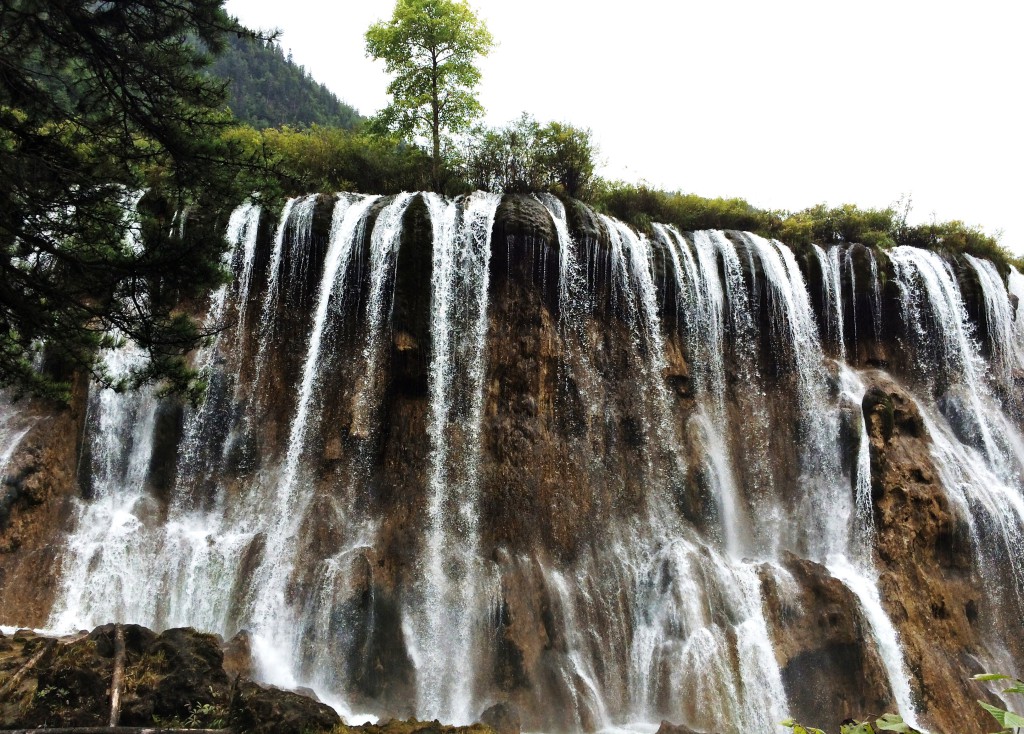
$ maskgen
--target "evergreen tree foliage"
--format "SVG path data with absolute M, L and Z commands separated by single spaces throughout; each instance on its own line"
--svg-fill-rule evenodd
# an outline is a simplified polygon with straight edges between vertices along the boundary
M 220 50 L 226 32 L 242 32 L 221 9 L 222 0 L 134 0 L 130 2 L 99 2 L 79 0 L 6 0 L 0 6 L 0 290 L 0 384 L 66 398 L 71 377 L 85 369 L 109 383 L 95 356 L 115 333 L 149 352 L 151 360 L 130 382 L 163 379 L 171 389 L 186 390 L 196 383 L 182 356 L 202 338 L 195 323 L 180 311 L 181 302 L 200 297 L 222 280 L 223 220 L 229 202 L 239 199 L 234 182 L 243 165 L 234 147 L 221 136 L 232 121 L 224 105 L 223 85 L 202 73 L 210 58 L 202 49 Z
M 314 125 L 352 129 L 359 123 L 361 118 L 355 109 L 343 102 L 325 86 L 314 80 L 306 70 L 286 57 L 281 47 L 273 41 L 254 38 L 244 34 L 229 34 L 225 48 L 217 56 L 210 68 L 211 75 L 228 82 L 228 105 L 239 121 L 257 128 L 278 127 L 284 125 L 303 127 Z

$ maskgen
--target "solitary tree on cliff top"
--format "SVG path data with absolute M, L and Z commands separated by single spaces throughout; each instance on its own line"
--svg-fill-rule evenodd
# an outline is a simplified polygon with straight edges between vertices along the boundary
M 396 75 L 387 88 L 394 101 L 378 115 L 378 123 L 404 134 L 429 136 L 432 144 L 432 178 L 435 188 L 441 188 L 441 139 L 444 132 L 457 132 L 467 127 L 470 121 L 483 111 L 472 91 L 482 76 L 475 63 L 478 56 L 485 56 L 493 46 L 493 38 L 482 21 L 477 18 L 464 0 L 398 0 L 391 21 L 375 23 L 366 33 L 366 54 L 385 61 L 387 73 Z

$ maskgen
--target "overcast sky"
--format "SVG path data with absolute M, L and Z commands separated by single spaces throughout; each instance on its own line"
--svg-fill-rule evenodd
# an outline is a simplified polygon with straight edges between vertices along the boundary
M 470 0 L 499 43 L 483 63 L 479 96 L 490 124 L 503 124 L 527 110 L 541 121 L 559 120 L 591 128 L 601 150 L 604 175 L 707 196 L 741 196 L 757 206 L 795 210 L 819 203 L 885 207 L 905 195 L 913 196 L 913 220 L 960 219 L 1002 236 L 1004 246 L 1024 254 L 1024 119 L 1024 1 L 788 0 L 633 0 L 605 3 L 570 0 Z M 365 115 L 388 103 L 383 64 L 365 58 L 363 34 L 371 22 L 391 16 L 394 0 L 227 0 L 227 9 L 251 27 L 280 29 L 282 46 L 316 78 Z

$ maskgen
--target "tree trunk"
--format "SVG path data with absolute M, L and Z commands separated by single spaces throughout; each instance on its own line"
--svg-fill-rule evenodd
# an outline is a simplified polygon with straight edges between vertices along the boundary
M 110 717 L 110 727 L 117 727 L 119 722 L 121 706 L 121 691 L 123 684 L 126 657 L 124 631 L 122 624 L 116 624 L 115 628 L 114 647 L 114 666 L 111 684 L 110 698 L 111 702 Z
M 432 185 L 434 190 L 440 193 L 440 113 L 437 83 L 438 73 L 436 54 L 432 59 L 432 75 L 431 79 L 432 89 L 431 103 L 432 107 L 432 143 L 433 147 L 432 156 Z
M 37 652 L 0 687 L 0 701 L 3 701 L 7 698 L 15 691 L 27 675 L 46 655 L 54 650 L 57 644 L 53 639 L 43 644 L 38 652 Z

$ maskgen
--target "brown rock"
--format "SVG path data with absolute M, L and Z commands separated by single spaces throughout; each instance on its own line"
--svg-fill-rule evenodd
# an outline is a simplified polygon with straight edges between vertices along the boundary
M 78 472 L 87 394 L 85 378 L 75 381 L 70 405 L 61 406 L 43 401 L 24 401 L 18 406 L 25 421 L 31 426 L 6 468 L 7 477 L 0 479 L 0 618 L 39 627 L 46 624 L 59 576 L 58 544 L 68 512 L 68 500 L 79 491 Z
M 656 734 L 702 734 L 682 724 L 673 724 L 669 721 L 663 720 Z
M 253 678 L 252 641 L 251 636 L 248 631 L 242 630 L 224 644 L 223 649 L 223 665 L 225 673 L 232 679 L 238 677 Z
M 799 721 L 830 731 L 838 730 L 842 720 L 864 716 L 866 712 L 879 712 L 895 710 L 884 667 L 871 641 L 871 631 L 860 610 L 858 600 L 844 584 L 830 575 L 824 566 L 789 555 L 783 561 L 796 583 L 796 589 L 780 586 L 773 575 L 762 570 L 763 598 L 790 707 L 789 714 Z
M 912 397 L 888 375 L 875 373 L 863 404 L 870 439 L 872 484 L 876 529 L 876 553 L 883 569 L 879 582 L 883 605 L 896 626 L 910 667 L 912 691 L 925 719 L 937 729 L 951 731 L 981 731 L 990 725 L 983 710 L 974 701 L 985 693 L 969 678 L 979 672 L 976 661 L 984 648 L 978 617 L 978 600 L 988 596 L 977 575 L 971 571 L 971 548 L 963 523 L 948 500 L 932 459 L 931 442 L 920 412 Z
M 333 709 L 312 699 L 294 692 L 263 686 L 250 681 L 240 681 L 234 693 L 230 708 L 230 724 L 238 731 L 253 734 L 307 734 L 311 732 L 327 732 L 343 722 Z
M 513 706 L 505 702 L 499 702 L 489 707 L 481 714 L 480 721 L 492 729 L 498 734 L 521 734 L 521 722 L 518 710 Z

